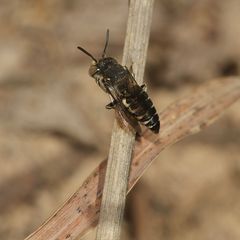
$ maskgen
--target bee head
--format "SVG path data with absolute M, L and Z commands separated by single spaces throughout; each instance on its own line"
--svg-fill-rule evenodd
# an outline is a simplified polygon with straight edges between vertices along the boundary
M 113 64 L 117 64 L 117 61 L 113 58 L 109 57 L 105 57 L 105 58 L 98 59 L 100 60 L 96 62 L 94 61 L 93 61 L 89 69 L 89 75 L 93 77 L 94 77 L 95 74 L 102 75 L 105 71 L 107 69 L 113 65 Z
M 91 54 L 86 50 L 83 48 L 79 46 L 78 45 L 78 49 L 85 53 L 87 55 L 93 60 L 91 65 L 89 69 L 89 75 L 93 77 L 96 73 L 102 74 L 100 73 L 105 70 L 108 66 L 108 65 L 113 63 L 117 61 L 116 60 L 112 58 L 108 57 L 106 57 L 106 50 L 108 45 L 109 39 L 109 29 L 107 29 L 106 36 L 106 40 L 104 48 L 101 59 L 99 59 L 99 61 Z

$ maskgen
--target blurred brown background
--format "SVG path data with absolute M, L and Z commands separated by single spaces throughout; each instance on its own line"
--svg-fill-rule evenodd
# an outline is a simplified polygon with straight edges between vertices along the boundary
M 77 44 L 83 46 L 95 56 L 100 56 L 104 45 L 106 28 L 110 28 L 110 46 L 107 53 L 121 61 L 127 17 L 128 1 L 102 1 L 70 0 L 66 1 L 2 0 L 0 11 L 0 221 L 0 239 L 11 240 L 23 239 L 34 230 L 72 194 L 87 176 L 108 153 L 113 117 L 113 112 L 105 110 L 104 106 L 108 103 L 109 99 L 88 75 L 89 58 L 76 49 Z M 176 240 L 224 239 L 231 240 L 240 239 L 240 115 L 238 103 L 228 111 L 220 121 L 200 134 L 191 137 L 164 151 L 148 170 L 129 196 L 122 239 L 131 240 L 155 239 Z M 240 0 L 204 0 L 200 1 L 186 0 L 156 0 L 145 77 L 148 87 L 148 91 L 159 111 L 181 96 L 187 95 L 193 88 L 216 77 L 239 74 L 240 58 Z M 87 240 L 94 239 L 94 231 L 83 238 Z

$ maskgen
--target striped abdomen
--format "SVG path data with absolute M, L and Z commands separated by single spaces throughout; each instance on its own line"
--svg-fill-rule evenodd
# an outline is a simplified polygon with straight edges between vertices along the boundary
M 140 123 L 144 125 L 148 128 L 155 133 L 159 133 L 160 125 L 159 117 L 154 106 L 153 107 L 153 103 L 146 92 L 142 89 L 138 89 L 140 90 L 133 96 L 127 97 L 122 100 L 122 101 L 124 105 L 128 110 Z

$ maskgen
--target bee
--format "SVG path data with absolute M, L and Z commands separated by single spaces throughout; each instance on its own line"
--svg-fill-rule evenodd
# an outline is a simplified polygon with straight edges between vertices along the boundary
M 89 75 L 94 78 L 96 82 L 100 87 L 103 91 L 110 95 L 111 101 L 110 103 L 106 105 L 106 109 L 114 109 L 119 117 L 124 119 L 138 134 L 141 134 L 141 128 L 139 124 L 140 123 L 145 126 L 149 129 L 156 134 L 159 133 L 160 126 L 160 122 L 159 117 L 151 99 L 149 97 L 145 90 L 146 89 L 145 85 L 139 85 L 136 81 L 130 67 L 130 71 L 126 66 L 123 66 L 117 62 L 114 58 L 106 56 L 106 52 L 109 41 L 109 30 L 107 30 L 106 36 L 106 40 L 103 52 L 101 57 L 98 61 L 95 57 L 82 47 L 78 46 L 78 49 L 90 57 L 93 61 L 89 69 Z

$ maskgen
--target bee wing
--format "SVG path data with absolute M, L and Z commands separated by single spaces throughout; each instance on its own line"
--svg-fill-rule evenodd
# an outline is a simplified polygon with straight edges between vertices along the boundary
M 126 89 L 127 88 L 126 94 L 129 96 L 134 96 L 132 97 L 139 95 L 142 91 L 146 91 L 146 86 L 145 84 L 139 85 L 135 79 L 134 75 L 131 72 L 126 66 L 125 68 L 128 73 L 125 77 L 125 80 L 127 83 Z
M 123 128 L 128 127 L 129 125 L 139 134 L 141 134 L 141 128 L 139 124 L 137 119 L 136 119 L 131 115 L 123 104 L 122 101 L 121 96 L 119 96 L 119 94 L 112 85 L 108 85 L 108 91 L 112 98 L 117 102 L 115 106 L 116 117 L 119 125 Z
M 118 104 L 115 109 L 115 112 L 117 121 L 121 128 L 126 128 L 130 126 L 131 127 L 140 135 L 141 135 L 141 128 L 137 120 L 129 113 L 128 112 L 125 108 L 126 107 L 123 107 Z

